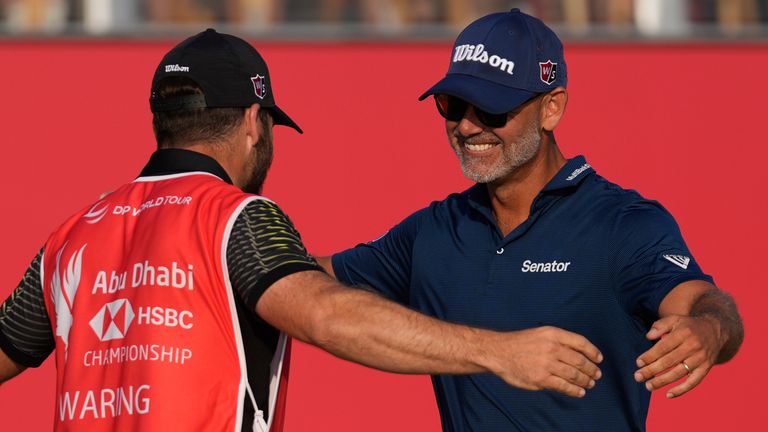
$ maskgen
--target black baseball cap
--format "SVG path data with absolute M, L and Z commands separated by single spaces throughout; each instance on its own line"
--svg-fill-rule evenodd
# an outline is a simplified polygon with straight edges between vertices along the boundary
M 150 99 L 150 106 L 153 113 L 186 108 L 209 107 L 247 107 L 257 103 L 272 114 L 274 124 L 288 126 L 303 134 L 302 129 L 283 111 L 276 105 L 268 69 L 266 63 L 257 50 L 244 40 L 234 36 L 217 32 L 213 29 L 208 29 L 185 40 L 172 49 L 163 57 L 154 74 Z M 173 76 L 182 76 L 191 79 L 202 88 L 204 96 L 188 96 L 166 99 L 158 99 L 156 91 L 161 80 Z

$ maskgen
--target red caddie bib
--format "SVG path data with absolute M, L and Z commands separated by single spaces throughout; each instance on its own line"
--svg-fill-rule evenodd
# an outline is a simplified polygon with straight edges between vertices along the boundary
M 198 172 L 166 176 L 144 177 L 122 187 L 65 222 L 47 241 L 41 268 L 45 299 L 56 342 L 57 381 L 55 427 L 57 431 L 94 431 L 117 430 L 148 431 L 241 431 L 244 399 L 249 396 L 257 412 L 254 430 L 268 430 L 259 410 L 268 410 L 273 432 L 282 428 L 282 405 L 276 394 L 284 398 L 285 379 L 283 359 L 287 343 L 282 334 L 272 366 L 269 407 L 257 407 L 248 387 L 245 360 L 234 296 L 228 275 L 226 259 L 227 241 L 235 219 L 249 201 L 262 198 L 249 195 L 208 173 Z

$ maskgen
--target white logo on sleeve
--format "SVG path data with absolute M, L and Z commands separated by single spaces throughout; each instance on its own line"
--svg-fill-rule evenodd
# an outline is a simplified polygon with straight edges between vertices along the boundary
M 73 318 L 73 311 L 75 298 L 81 278 L 82 256 L 86 245 L 75 251 L 69 259 L 64 269 L 62 269 L 61 264 L 62 255 L 66 245 L 58 251 L 56 258 L 56 264 L 51 283 L 51 294 L 54 305 L 56 319 L 55 334 L 61 338 L 65 348 L 64 357 L 66 362 L 68 354 L 69 334 L 72 326 Z
M 681 255 L 668 255 L 666 254 L 662 256 L 670 262 L 674 264 L 683 269 L 687 269 L 691 259 L 689 257 Z
M 87 223 L 94 224 L 100 221 L 107 213 L 108 207 L 109 209 L 109 204 L 101 205 L 105 203 L 103 201 L 99 201 L 91 207 L 91 209 L 85 214 L 83 216 Z
M 538 263 L 527 260 L 523 262 L 521 270 L 523 272 L 530 272 L 534 273 L 541 272 L 566 272 L 571 264 L 571 262 L 559 262 L 555 260 L 551 262 L 544 262 Z

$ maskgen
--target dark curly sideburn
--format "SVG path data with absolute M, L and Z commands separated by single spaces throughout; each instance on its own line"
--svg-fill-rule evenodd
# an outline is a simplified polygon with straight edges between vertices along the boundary
M 205 142 L 215 142 L 224 140 L 237 128 L 241 125 L 245 107 L 227 107 L 225 108 L 195 108 L 153 113 L 153 128 L 158 148 L 184 148 L 196 143 Z M 158 98 L 163 99 L 198 94 L 203 94 L 201 88 L 192 80 L 186 77 L 167 77 L 160 82 L 157 91 Z M 263 109 L 258 112 L 259 121 L 266 125 L 268 111 Z

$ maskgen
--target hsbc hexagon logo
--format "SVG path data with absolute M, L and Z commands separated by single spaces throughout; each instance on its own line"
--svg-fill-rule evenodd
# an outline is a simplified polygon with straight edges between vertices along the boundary
M 106 341 L 124 338 L 135 316 L 134 311 L 129 301 L 125 299 L 119 299 L 104 305 L 96 314 L 89 323 L 100 341 Z

